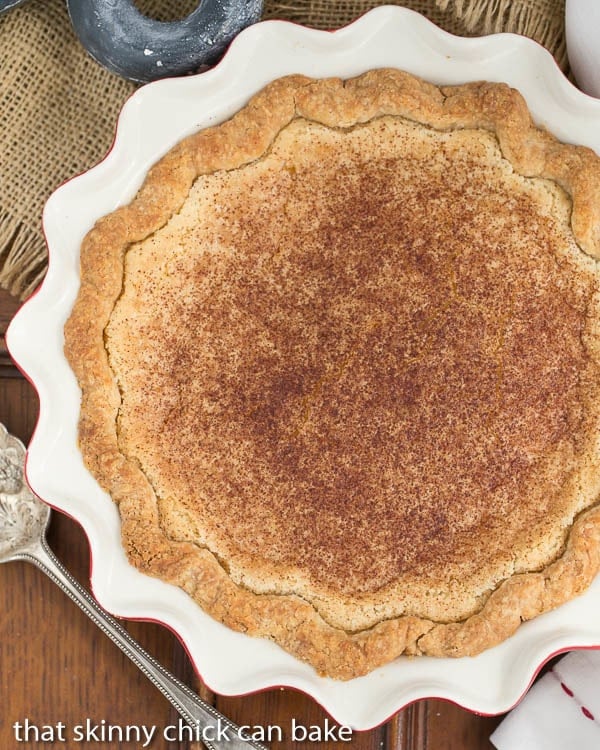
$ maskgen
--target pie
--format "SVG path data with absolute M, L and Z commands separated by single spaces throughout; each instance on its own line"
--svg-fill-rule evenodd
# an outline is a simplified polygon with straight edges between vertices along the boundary
M 134 566 L 182 588 L 208 613 L 232 629 L 272 640 L 325 675 L 349 680 L 403 655 L 474 656 L 512 635 L 521 623 L 576 596 L 588 587 L 600 566 L 600 274 L 600 159 L 588 148 L 564 144 L 534 124 L 521 95 L 504 84 L 484 82 L 441 88 L 394 69 L 383 69 L 348 81 L 290 76 L 272 82 L 228 121 L 185 138 L 152 168 L 134 201 L 98 221 L 81 246 L 81 289 L 65 330 L 65 352 L 83 390 L 78 440 L 87 467 L 120 508 L 123 544 Z

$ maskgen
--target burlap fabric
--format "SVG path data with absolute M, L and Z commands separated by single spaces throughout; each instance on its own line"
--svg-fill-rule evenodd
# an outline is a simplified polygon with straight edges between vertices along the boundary
M 101 159 L 111 144 L 118 111 L 135 86 L 101 69 L 82 49 L 71 29 L 63 0 L 31 0 L 0 17 L 0 284 L 16 296 L 27 297 L 42 279 L 46 266 L 46 252 L 41 227 L 41 212 L 46 198 L 64 180 L 86 169 Z M 479 35 L 502 31 L 521 33 L 537 40 L 552 52 L 563 69 L 566 65 L 563 28 L 564 0 L 405 0 L 402 4 L 424 14 L 437 24 L 454 34 Z M 371 0 L 265 0 L 264 17 L 288 19 L 317 28 L 335 29 L 346 24 L 379 3 Z M 198 4 L 198 0 L 137 0 L 138 7 L 149 15 L 165 20 L 184 16 Z

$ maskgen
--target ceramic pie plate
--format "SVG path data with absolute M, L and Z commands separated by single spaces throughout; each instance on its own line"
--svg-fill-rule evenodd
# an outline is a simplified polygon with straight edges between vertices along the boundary
M 233 632 L 210 618 L 182 590 L 142 574 L 128 564 L 120 542 L 119 516 L 113 502 L 84 467 L 76 444 L 80 391 L 63 354 L 63 328 L 78 290 L 78 257 L 81 240 L 97 219 L 132 199 L 150 166 L 185 135 L 228 118 L 271 80 L 294 72 L 316 77 L 353 77 L 375 67 L 398 67 L 437 84 L 455 84 L 474 80 L 505 81 L 522 92 L 537 123 L 551 130 L 560 140 L 587 145 L 600 153 L 600 102 L 579 92 L 562 75 L 550 54 L 529 39 L 508 34 L 472 39 L 454 38 L 411 10 L 384 6 L 371 11 L 349 26 L 331 34 L 279 21 L 262 22 L 240 33 L 218 67 L 196 76 L 158 81 L 142 88 L 124 105 L 111 151 L 99 165 L 63 185 L 50 197 L 43 214 L 51 263 L 44 284 L 15 317 L 6 336 L 12 356 L 40 394 L 40 417 L 28 451 L 26 471 L 29 484 L 42 499 L 81 522 L 90 542 L 92 561 L 91 584 L 102 606 L 121 617 L 160 621 L 180 637 L 201 677 L 217 694 L 238 695 L 278 686 L 291 686 L 312 696 L 339 722 L 360 730 L 374 727 L 414 700 L 430 697 L 445 698 L 477 713 L 494 714 L 506 711 L 520 699 L 544 662 L 557 653 L 574 648 L 600 647 L 600 576 L 583 596 L 522 626 L 512 638 L 476 657 L 455 659 L 401 658 L 363 677 L 346 682 L 323 678 L 272 643 Z

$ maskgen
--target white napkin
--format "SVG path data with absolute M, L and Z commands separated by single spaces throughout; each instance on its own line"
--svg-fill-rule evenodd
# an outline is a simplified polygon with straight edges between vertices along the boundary
M 567 51 L 571 68 L 579 87 L 585 92 L 596 97 L 600 97 L 600 0 L 566 0 L 565 24 Z
M 600 650 L 573 651 L 563 658 L 548 672 L 534 684 L 520 704 L 509 713 L 490 738 L 497 750 L 600 750 Z

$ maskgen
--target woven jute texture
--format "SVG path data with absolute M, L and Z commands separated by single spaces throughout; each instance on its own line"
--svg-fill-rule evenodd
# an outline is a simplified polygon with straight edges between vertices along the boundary
M 41 213 L 45 201 L 52 191 L 66 179 L 88 168 L 102 158 L 111 145 L 118 111 L 135 86 L 100 68 L 84 51 L 71 29 L 64 0 L 31 0 L 0 17 L 0 285 L 16 296 L 26 298 L 38 285 L 46 271 L 46 251 L 41 226 Z M 543 44 L 552 52 L 563 69 L 566 65 L 563 28 L 564 0 L 408 0 L 398 3 L 387 4 L 401 4 L 421 13 L 446 30 L 458 35 L 478 35 L 506 31 L 524 34 Z M 335 29 L 350 22 L 379 3 L 374 0 L 265 0 L 264 17 L 287 19 L 320 29 Z M 199 0 L 137 0 L 136 5 L 147 15 L 165 20 L 184 16 L 197 6 Z

